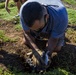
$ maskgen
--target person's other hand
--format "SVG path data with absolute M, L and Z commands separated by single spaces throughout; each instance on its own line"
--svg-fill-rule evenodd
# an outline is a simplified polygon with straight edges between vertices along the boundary
M 10 9 L 6 8 L 6 10 L 10 15 Z

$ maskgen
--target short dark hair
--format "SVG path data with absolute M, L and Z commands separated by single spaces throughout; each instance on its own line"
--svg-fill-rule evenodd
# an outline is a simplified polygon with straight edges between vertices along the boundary
M 32 27 L 33 24 L 35 20 L 40 20 L 42 18 L 43 14 L 43 7 L 40 3 L 36 2 L 30 2 L 26 4 L 23 8 L 22 12 L 22 16 L 26 25 L 29 25 L 27 26 Z

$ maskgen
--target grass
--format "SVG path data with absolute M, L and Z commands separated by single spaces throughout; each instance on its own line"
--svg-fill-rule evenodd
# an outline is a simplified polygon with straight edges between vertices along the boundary
M 17 37 L 13 38 L 10 38 L 5 35 L 5 31 L 4 30 L 0 30 L 0 41 L 3 42 L 13 42 L 17 41 Z
M 74 0 L 63 0 L 64 2 L 69 4 L 70 5 L 76 6 L 76 1 Z
M 67 10 L 68 12 L 69 25 L 67 26 L 69 26 L 66 33 L 66 36 L 68 39 L 69 40 L 73 43 L 76 43 L 76 36 L 73 35 L 76 35 L 76 10 L 68 8 Z
M 15 17 L 16 13 L 17 15 L 17 11 L 16 9 L 15 11 L 16 7 L 14 7 L 10 8 L 11 11 L 9 15 L 5 9 L 0 9 L 1 13 L 0 11 L 0 18 L 4 19 L 5 20 L 10 20 Z
M 69 40 L 73 43 L 76 43 L 76 36 L 73 35 L 76 35 L 76 30 L 75 30 L 72 28 L 68 28 L 67 31 L 66 36 L 68 39 Z
M 0 3 L 0 9 L 3 9 L 5 7 L 5 3 L 3 2 L 4 3 Z
M 71 9 L 67 9 L 68 13 L 69 23 L 71 25 L 76 25 L 76 10 Z
M 5 36 L 5 34 L 3 30 L 0 30 L 0 40 L 4 42 L 5 42 L 9 41 L 9 38 Z
M 4 70 L 0 68 L 0 74 L 3 75 L 73 75 L 75 75 L 63 69 L 58 68 L 58 69 L 51 70 L 48 72 L 47 72 L 44 74 L 31 73 L 31 74 L 30 73 L 20 72 L 19 72 L 15 69 L 12 71 L 8 71 L 10 70 L 4 71 Z
M 4 19 L 5 20 L 10 20 L 15 17 L 16 14 L 17 16 L 17 7 L 16 7 L 14 2 L 13 1 L 9 1 L 8 7 L 10 10 L 11 11 L 10 14 L 6 11 L 5 7 L 5 3 L 3 2 L 4 3 L 0 3 L 0 18 Z
M 62 63 L 58 68 L 52 69 L 50 69 L 50 71 L 45 73 L 44 75 L 75 75 L 73 74 L 69 71 L 68 65 L 70 64 L 71 60 L 71 58 L 69 56 L 71 55 L 71 51 L 70 54 L 68 51 L 66 54 L 65 52 L 65 57 L 63 57 L 60 59 L 61 58 L 57 58 L 59 63 Z M 0 3 L 0 19 L 11 21 L 10 20 L 12 21 L 12 19 L 14 23 L 18 25 L 15 25 L 14 27 L 17 31 L 21 30 L 21 28 L 20 24 L 19 19 L 14 19 L 14 17 L 17 13 L 17 9 L 12 1 L 11 3 L 10 1 L 9 7 L 11 11 L 11 13 L 9 14 L 7 13 L 4 7 L 4 3 Z M 69 20 L 69 24 L 70 28 L 67 29 L 67 34 L 66 32 L 67 36 L 66 36 L 70 41 L 70 38 L 72 43 L 72 40 L 75 44 L 76 42 L 76 36 L 72 36 L 72 35 L 76 35 L 76 31 L 73 27 L 72 29 L 72 26 L 76 27 L 76 10 L 68 8 L 67 8 Z M 0 75 L 42 75 L 44 74 L 39 74 L 31 73 L 33 74 L 18 71 L 16 68 L 12 70 L 10 70 L 10 67 L 7 71 L 2 68 L 0 68 Z M 16 41 L 16 39 L 17 38 L 11 39 L 6 36 L 4 31 L 2 30 L 0 30 L 0 40 L 4 42 L 12 41 Z M 68 3 L 68 4 L 76 6 L 76 1 L 74 0 L 64 0 L 64 2 Z M 60 66 L 64 66 L 63 65 L 67 66 L 63 69 L 60 67 Z M 76 68 L 72 71 L 76 72 Z M 63 58 L 63 60 L 61 59 Z
M 22 28 L 20 24 L 18 24 L 13 28 L 16 28 L 14 29 L 18 31 L 22 30 Z

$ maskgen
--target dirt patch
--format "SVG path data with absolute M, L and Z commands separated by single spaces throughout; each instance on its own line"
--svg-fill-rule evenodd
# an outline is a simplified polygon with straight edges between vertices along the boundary
M 0 30 L 4 30 L 6 34 L 5 35 L 11 38 L 18 37 L 17 41 L 15 42 L 1 42 L 0 45 L 0 67 L 1 67 L 7 70 L 7 69 L 11 68 L 9 69 L 13 70 L 15 66 L 19 71 L 28 71 L 28 69 L 29 69 L 25 63 L 25 58 L 23 57 L 26 57 L 26 53 L 30 51 L 30 49 L 26 46 L 24 44 L 22 45 L 21 43 L 23 38 L 23 34 L 22 30 L 19 31 L 15 30 L 14 25 L 16 25 L 11 22 L 9 22 L 2 20 L 0 20 Z M 65 45 L 59 53 L 52 58 L 52 62 L 48 69 L 49 71 L 49 68 L 53 68 L 56 67 L 54 68 L 58 67 L 65 68 L 67 71 L 68 70 L 73 73 L 76 73 L 76 44 L 74 43 L 69 42 L 68 38 L 66 39 L 66 43 Z M 22 54 L 22 55 L 19 54 L 23 53 Z M 69 68 L 67 69 L 66 67 L 67 67 Z
M 23 61 L 24 61 L 22 57 L 20 57 L 19 53 L 21 52 L 19 51 L 25 50 L 26 53 L 28 50 L 29 51 L 25 45 L 21 45 L 22 40 L 23 36 L 23 34 L 22 30 L 18 31 L 15 30 L 14 25 L 16 25 L 11 22 L 9 22 L 2 20 L 0 20 L 0 30 L 4 30 L 5 31 L 5 35 L 10 38 L 13 38 L 18 37 L 17 41 L 15 42 L 2 42 L 1 40 L 0 45 L 0 65 L 3 65 L 2 68 L 3 66 L 7 68 L 10 66 L 11 66 L 11 68 L 15 67 L 20 70 L 23 70 L 25 68 L 23 64 L 24 64 Z M 27 50 L 27 51 L 26 51 L 26 50 Z

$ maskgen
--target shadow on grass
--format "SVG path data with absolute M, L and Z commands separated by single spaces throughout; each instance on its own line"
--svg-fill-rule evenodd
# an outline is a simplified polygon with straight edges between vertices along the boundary
M 5 51 L 7 50 L 0 50 L 0 66 L 3 66 L 1 64 L 5 65 L 1 68 L 3 68 L 5 66 L 7 69 L 13 72 L 14 71 L 24 71 L 25 69 L 25 67 L 23 66 L 25 66 L 23 62 L 23 60 L 20 56 L 15 54 L 11 54 L 7 52 Z
M 59 68 L 57 67 L 64 69 L 69 72 L 76 75 L 76 45 L 69 44 L 65 44 L 64 48 L 63 46 L 60 52 L 55 56 L 52 58 L 52 62 L 50 66 L 52 68 Z
M 47 70 L 51 72 L 51 73 L 50 75 L 55 75 L 53 74 L 52 73 L 53 73 L 56 72 L 54 73 L 60 73 L 61 75 L 65 75 L 63 72 L 55 68 L 60 68 L 65 70 L 71 73 L 76 75 L 76 45 L 69 44 L 65 44 L 61 51 L 55 56 L 52 58 L 52 62 L 50 66 Z M 12 71 L 13 74 L 18 75 L 15 71 L 14 73 L 14 70 L 17 69 L 16 71 L 20 72 L 24 72 L 22 73 L 29 71 L 29 69 L 26 69 L 26 67 L 24 63 L 22 62 L 24 62 L 23 58 L 22 58 L 18 55 L 17 54 L 9 53 L 5 50 L 1 49 L 0 52 L 0 64 L 4 64 L 2 65 L 6 66 L 7 69 L 11 71 Z M 51 68 L 53 71 L 53 72 L 50 71 Z M 23 75 L 25 74 L 20 74 Z M 55 74 L 56 75 L 58 74 Z

